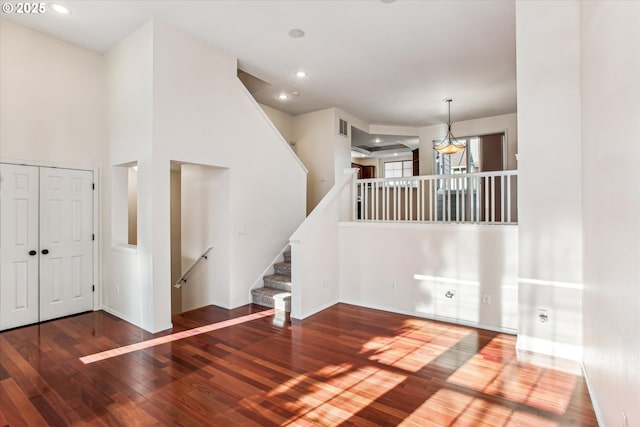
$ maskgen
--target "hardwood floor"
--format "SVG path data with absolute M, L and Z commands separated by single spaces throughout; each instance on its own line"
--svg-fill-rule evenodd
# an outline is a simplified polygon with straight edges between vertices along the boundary
M 278 326 L 270 313 L 249 317 L 266 309 L 251 305 L 230 311 L 210 306 L 175 316 L 172 334 L 236 318 L 235 325 L 220 323 L 207 329 L 170 337 L 167 333 L 152 335 L 103 312 L 93 312 L 0 333 L 0 426 L 88 425 L 93 426 L 175 425 L 192 426 L 274 426 L 278 425 L 369 426 L 597 426 L 583 378 L 574 364 L 534 355 L 516 356 L 514 336 L 340 304 L 305 320 Z M 81 362 L 79 358 L 160 337 L 165 338 L 136 346 L 119 355 L 108 353 Z

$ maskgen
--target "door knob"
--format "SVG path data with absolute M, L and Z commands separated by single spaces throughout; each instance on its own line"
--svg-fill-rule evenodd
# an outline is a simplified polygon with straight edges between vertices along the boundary
M 49 250 L 47 249 L 43 249 L 42 251 L 42 255 L 43 254 L 45 255 L 49 253 Z
M 35 250 L 31 250 L 30 252 L 29 250 L 29 255 L 31 256 L 35 256 L 37 253 L 37 251 Z

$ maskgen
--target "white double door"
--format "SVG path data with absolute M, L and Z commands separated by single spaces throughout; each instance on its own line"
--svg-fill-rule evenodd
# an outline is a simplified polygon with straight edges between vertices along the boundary
M 93 171 L 88 171 L 7 164 L 0 164 L 0 330 L 6 329 L 91 310 L 93 306 Z

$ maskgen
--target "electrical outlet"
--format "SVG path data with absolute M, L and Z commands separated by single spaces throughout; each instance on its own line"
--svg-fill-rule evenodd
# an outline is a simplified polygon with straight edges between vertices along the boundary
M 326 280 L 323 280 L 323 288 L 327 289 L 325 288 L 327 288 L 327 284 Z
M 391 287 L 394 291 L 397 287 L 395 282 L 391 284 Z
M 482 303 L 485 304 L 490 305 L 491 303 L 491 294 L 485 294 L 487 293 L 483 294 L 482 295 Z
M 539 308 L 538 311 L 538 318 L 541 323 L 546 323 L 550 320 L 549 319 L 548 313 L 546 309 Z

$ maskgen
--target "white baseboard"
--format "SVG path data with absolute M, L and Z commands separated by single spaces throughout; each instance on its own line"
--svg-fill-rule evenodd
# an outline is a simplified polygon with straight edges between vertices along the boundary
M 338 299 L 336 299 L 329 302 L 319 306 L 315 307 L 311 310 L 304 313 L 297 317 L 294 314 L 292 310 L 292 313 L 291 318 L 298 320 L 302 320 L 314 315 L 340 302 Z
M 384 311 L 411 316 L 417 317 L 465 326 L 482 329 L 513 335 L 517 335 L 517 329 L 507 328 L 498 326 L 469 321 L 453 318 L 435 315 L 427 313 L 408 310 L 399 309 L 395 307 L 373 304 L 364 304 L 358 301 L 358 302 L 342 299 L 340 302 L 347 304 Z
M 522 350 L 551 356 L 581 362 L 582 360 L 582 347 L 579 345 L 556 342 L 539 338 L 522 335 L 518 335 L 516 346 L 516 350 Z
M 581 368 L 587 387 L 589 396 L 595 413 L 597 422 L 599 426 L 605 426 L 602 413 L 594 392 L 593 387 L 591 383 L 583 360 L 580 363 Z
M 157 330 L 150 330 L 145 327 L 139 323 L 128 317 L 118 311 L 111 308 L 107 306 L 103 305 L 100 309 L 131 324 L 148 332 L 153 334 L 161 332 L 172 328 L 173 326 L 171 322 L 163 327 Z
M 212 301 L 211 301 L 206 305 L 211 305 L 215 306 L 229 310 L 239 307 L 239 306 L 249 304 L 245 301 L 241 302 L 243 303 L 237 304 L 233 304 L 228 301 L 216 300 Z
M 135 326 L 146 330 L 142 325 L 127 316 L 120 312 L 107 306 L 103 305 L 100 309 L 129 323 L 133 324 Z

